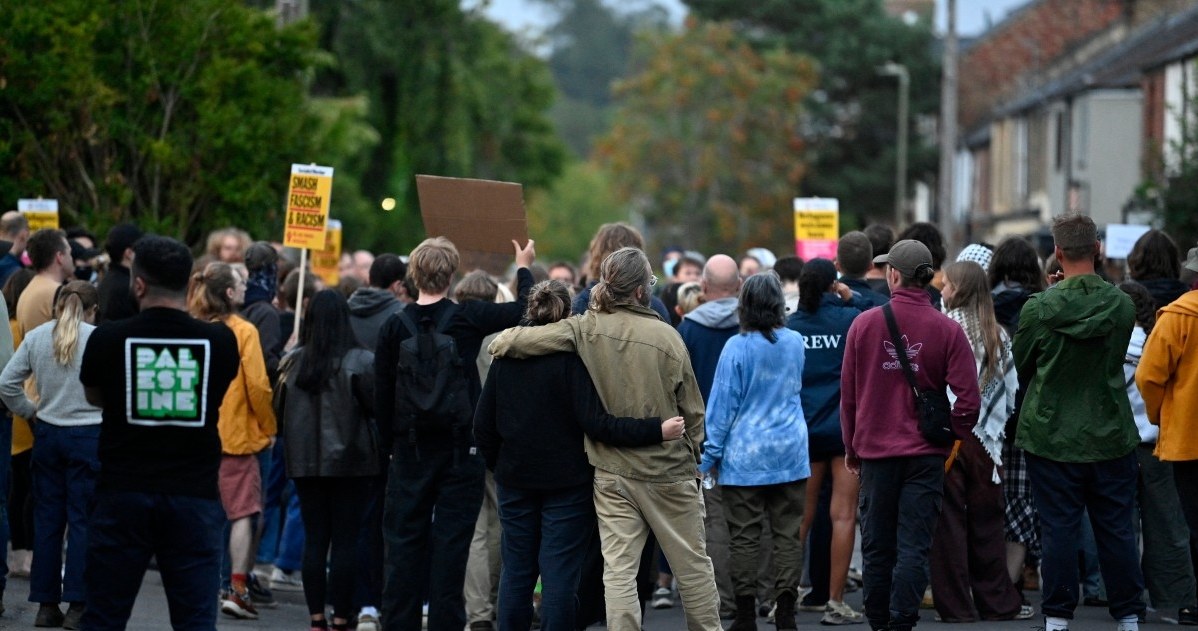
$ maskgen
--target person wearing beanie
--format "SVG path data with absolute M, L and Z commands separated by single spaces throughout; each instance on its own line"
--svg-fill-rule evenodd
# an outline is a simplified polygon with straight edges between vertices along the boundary
M 125 223 L 113 227 L 108 233 L 105 245 L 105 250 L 110 260 L 109 268 L 98 286 L 100 309 L 98 323 L 121 320 L 134 316 L 138 313 L 138 307 L 130 289 L 130 274 L 133 258 L 133 246 L 144 234 L 135 224 Z

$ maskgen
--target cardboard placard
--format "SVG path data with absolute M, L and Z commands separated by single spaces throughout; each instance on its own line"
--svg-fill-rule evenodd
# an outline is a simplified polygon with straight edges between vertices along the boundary
M 320 277 L 327 287 L 335 287 L 340 281 L 339 267 L 342 245 L 342 226 L 340 221 L 335 219 L 329 219 L 324 248 L 312 253 L 311 264 L 312 271 Z
M 333 168 L 313 165 L 292 164 L 287 197 L 287 207 L 284 236 L 284 246 L 305 249 L 323 250 L 330 206 Z
M 521 185 L 516 183 L 423 175 L 417 175 L 416 180 L 421 212 L 426 232 L 429 237 L 444 236 L 454 243 L 461 257 L 460 271 L 464 273 L 480 268 L 491 274 L 502 275 L 513 261 L 514 248 L 511 241 L 516 239 L 522 246 L 529 240 Z
M 835 258 L 839 235 L 839 213 L 838 200 L 833 198 L 795 198 L 793 202 L 795 227 L 795 255 L 807 261 L 813 258 Z
M 18 199 L 18 211 L 22 213 L 28 222 L 30 231 L 34 232 L 41 229 L 58 229 L 60 224 L 58 203 L 57 199 L 37 199 Z
M 1144 225 L 1114 224 L 1108 224 L 1106 228 L 1105 249 L 1105 257 L 1111 259 L 1126 259 L 1130 253 L 1136 241 L 1144 234 L 1149 231 L 1150 226 Z

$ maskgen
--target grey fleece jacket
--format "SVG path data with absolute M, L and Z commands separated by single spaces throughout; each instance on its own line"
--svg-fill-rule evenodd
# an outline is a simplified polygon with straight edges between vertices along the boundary
M 101 409 L 88 403 L 79 376 L 82 357 L 87 341 L 95 326 L 80 322 L 76 351 L 69 365 L 63 366 L 53 357 L 52 336 L 56 321 L 52 320 L 31 330 L 0 374 L 0 397 L 14 414 L 59 426 L 99 425 L 101 421 Z M 31 375 L 35 378 L 40 403 L 35 404 L 25 395 L 24 384 Z

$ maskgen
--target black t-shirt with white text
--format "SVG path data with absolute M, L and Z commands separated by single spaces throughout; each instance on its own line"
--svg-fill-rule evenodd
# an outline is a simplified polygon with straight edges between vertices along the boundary
M 150 308 L 128 319 L 103 324 L 93 332 L 83 353 L 80 379 L 85 387 L 100 389 L 104 400 L 99 450 L 101 467 L 98 489 L 173 494 L 215 499 L 219 497 L 217 481 L 221 456 L 221 443 L 217 428 L 219 410 L 228 386 L 235 377 L 240 363 L 236 338 L 227 326 L 198 321 L 181 310 L 166 308 Z

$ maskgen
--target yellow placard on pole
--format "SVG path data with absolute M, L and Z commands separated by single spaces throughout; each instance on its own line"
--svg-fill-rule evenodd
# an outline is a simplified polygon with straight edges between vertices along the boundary
M 313 165 L 293 164 L 288 190 L 284 242 L 285 247 L 320 250 L 324 248 L 330 205 L 333 168 Z
M 339 282 L 339 263 L 341 255 L 342 237 L 342 230 L 341 221 L 334 219 L 329 219 L 324 248 L 313 252 L 311 262 L 312 271 L 318 275 L 328 287 L 336 286 Z
M 796 255 L 807 260 L 814 258 L 834 258 L 839 237 L 839 211 L 838 200 L 833 198 L 794 198 L 794 204 Z
M 29 224 L 29 228 L 31 232 L 43 229 L 58 229 L 60 225 L 58 203 L 57 199 L 18 199 L 18 211 L 24 215 Z

